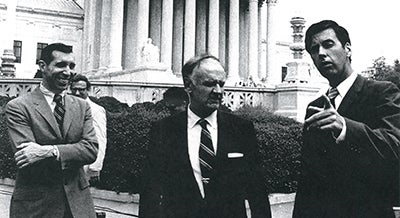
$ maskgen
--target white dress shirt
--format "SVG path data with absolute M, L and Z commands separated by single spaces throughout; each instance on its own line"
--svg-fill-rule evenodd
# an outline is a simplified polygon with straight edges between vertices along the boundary
M 188 146 L 189 156 L 194 175 L 200 191 L 204 199 L 204 190 L 202 180 L 200 164 L 199 157 L 200 142 L 201 134 L 201 126 L 197 123 L 201 118 L 192 112 L 188 106 L 188 124 L 187 128 L 188 132 Z M 213 146 L 215 153 L 217 152 L 217 140 L 218 136 L 217 115 L 217 111 L 214 111 L 211 115 L 205 118 L 207 121 L 207 128 L 211 135 Z
M 357 73 L 355 73 L 353 72 L 353 73 L 343 81 L 337 86 L 338 93 L 339 93 L 335 99 L 334 98 L 336 109 L 338 109 L 339 108 L 341 103 L 342 103 L 343 98 L 344 98 L 351 87 L 354 83 L 357 77 Z M 344 140 L 346 135 L 347 126 L 345 121 L 343 117 L 343 127 L 341 132 L 337 138 L 336 139 L 336 143 L 338 144 Z M 332 87 L 328 89 L 332 89 Z
M 87 97 L 86 100 L 88 102 L 91 109 L 93 120 L 93 125 L 96 133 L 96 137 L 98 142 L 98 152 L 97 157 L 95 162 L 87 166 L 85 166 L 85 172 L 89 172 L 86 170 L 90 169 L 89 170 L 98 172 L 102 169 L 105 156 L 107 140 L 106 116 L 106 112 L 104 108 L 97 104 L 91 101 L 89 97 Z

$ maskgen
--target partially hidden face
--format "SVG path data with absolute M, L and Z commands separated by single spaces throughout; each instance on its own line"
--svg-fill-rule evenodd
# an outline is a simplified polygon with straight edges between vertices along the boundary
M 85 99 L 89 96 L 88 95 L 87 85 L 85 81 L 76 81 L 78 82 L 73 82 L 71 85 L 71 91 L 73 95 L 80 97 L 84 99 Z
M 61 92 L 67 89 L 75 66 L 74 56 L 73 53 L 66 53 L 59 51 L 53 51 L 52 54 L 54 59 L 48 64 L 43 61 L 41 61 L 39 65 L 43 73 L 43 82 L 44 86 L 55 93 Z
M 210 113 L 215 110 L 221 105 L 224 89 L 224 85 L 227 78 L 226 72 L 222 66 L 217 60 L 211 59 L 205 59 L 200 63 L 198 67 L 194 68 L 193 72 L 190 78 L 191 79 L 191 83 L 187 89 L 189 93 L 190 97 L 190 106 L 192 110 L 195 110 L 201 113 Z
M 321 74 L 323 76 L 329 80 L 333 80 L 339 77 L 347 77 L 341 74 L 346 74 L 346 64 L 349 63 L 349 58 L 351 55 L 351 46 L 348 42 L 343 46 L 337 37 L 333 29 L 326 29 L 314 35 L 312 38 L 310 53 L 314 63 L 317 68 Z

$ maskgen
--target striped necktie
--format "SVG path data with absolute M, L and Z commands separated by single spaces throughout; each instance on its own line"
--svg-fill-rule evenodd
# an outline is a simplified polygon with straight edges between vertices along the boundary
M 339 93 L 336 87 L 332 88 L 328 91 L 328 98 L 329 98 L 331 103 L 334 107 L 335 109 L 336 107 L 335 103 L 335 99 L 339 94 Z
M 201 132 L 201 136 L 199 153 L 200 167 L 202 176 L 202 180 L 204 189 L 205 196 L 207 196 L 207 186 L 210 182 L 212 177 L 213 171 L 215 164 L 215 159 L 216 155 L 213 148 L 212 139 L 210 133 L 207 128 L 207 121 L 203 119 L 199 119 L 198 123 L 202 128 Z
M 59 126 L 60 130 L 62 130 L 62 126 L 64 117 L 65 111 L 63 103 L 63 97 L 59 94 L 55 94 L 53 100 L 56 104 L 55 108 L 54 109 L 54 113 L 53 111 L 56 120 Z

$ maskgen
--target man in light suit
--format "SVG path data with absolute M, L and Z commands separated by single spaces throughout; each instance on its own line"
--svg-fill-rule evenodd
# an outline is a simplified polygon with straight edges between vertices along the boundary
M 70 87 L 72 94 L 85 100 L 89 103 L 91 110 L 93 118 L 93 123 L 98 143 L 98 153 L 97 158 L 95 162 L 89 165 L 84 165 L 84 170 L 89 181 L 92 184 L 99 182 L 100 178 L 100 172 L 102 169 L 105 156 L 107 139 L 107 133 L 106 112 L 104 108 L 90 100 L 88 93 L 91 87 L 91 83 L 89 81 L 85 76 L 80 74 L 76 74 L 72 79 Z
M 295 201 L 293 218 L 339 218 L 343 217 L 360 218 L 379 218 L 394 217 L 393 204 L 398 198 L 399 157 L 400 135 L 400 96 L 398 88 L 392 83 L 369 80 L 353 72 L 351 65 L 351 44 L 348 31 L 333 21 L 325 20 L 310 26 L 306 33 L 305 44 L 319 72 L 329 81 L 330 87 L 327 93 L 309 104 L 304 125 L 304 141 L 302 149 L 302 170 Z
M 94 162 L 97 155 L 97 142 L 92 122 L 92 117 L 88 103 L 77 97 L 65 94 L 73 70 L 75 66 L 74 58 L 71 47 L 58 43 L 48 45 L 43 49 L 39 66 L 43 74 L 42 82 L 38 88 L 27 94 L 19 97 L 9 102 L 6 107 L 6 116 L 9 133 L 12 143 L 12 147 L 15 153 L 15 160 L 18 168 L 14 192 L 11 200 L 10 213 L 10 218 L 27 218 L 31 217 L 52 218 L 82 218 L 95 217 L 94 206 L 82 166 Z
M 271 217 L 270 206 L 266 189 L 261 172 L 261 165 L 254 128 L 251 122 L 218 110 L 222 100 L 223 88 L 227 75 L 218 59 L 210 55 L 200 55 L 189 60 L 182 68 L 182 72 L 185 89 L 190 97 L 190 103 L 187 110 L 166 118 L 154 124 L 150 132 L 150 144 L 147 165 L 144 175 L 145 181 L 145 186 L 140 195 L 140 201 L 139 216 L 143 218 L 152 217 L 198 218 L 225 218 L 246 217 L 245 199 L 249 202 L 252 217 Z

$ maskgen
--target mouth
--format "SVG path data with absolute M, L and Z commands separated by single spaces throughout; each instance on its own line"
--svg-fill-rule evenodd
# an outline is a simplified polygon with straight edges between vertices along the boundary
M 334 65 L 330 62 L 326 61 L 322 62 L 321 61 L 320 67 L 323 68 L 328 68 L 333 66 Z

